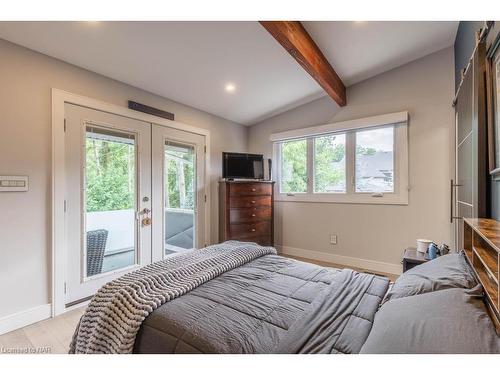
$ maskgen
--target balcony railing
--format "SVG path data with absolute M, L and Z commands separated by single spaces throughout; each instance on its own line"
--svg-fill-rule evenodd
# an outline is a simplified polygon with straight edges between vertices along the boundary
M 134 264 L 135 258 L 134 247 L 135 233 L 134 229 L 135 225 L 134 210 L 128 210 L 102 211 L 86 213 L 86 227 L 88 231 L 100 229 L 104 229 L 108 231 L 108 236 L 105 249 L 102 272 L 105 272 Z M 192 210 L 169 208 L 165 210 L 165 226 L 164 230 L 165 242 L 165 253 L 169 254 L 193 248 L 194 218 L 194 211 Z

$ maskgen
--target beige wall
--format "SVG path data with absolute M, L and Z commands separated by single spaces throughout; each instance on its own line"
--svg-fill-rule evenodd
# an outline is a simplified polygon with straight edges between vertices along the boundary
M 0 175 L 28 175 L 30 179 L 30 191 L 23 193 L 0 193 L 0 316 L 8 315 L 50 302 L 51 244 L 51 88 L 57 88 L 122 106 L 126 106 L 129 99 L 174 112 L 178 121 L 210 130 L 212 142 L 211 147 L 212 228 L 212 242 L 217 241 L 217 213 L 216 182 L 221 172 L 221 151 L 247 151 L 247 128 L 199 110 L 169 100 L 15 45 L 0 39 Z
M 448 48 L 350 87 L 347 91 L 347 107 L 340 108 L 327 96 L 251 127 L 249 134 L 249 151 L 272 156 L 272 149 L 268 135 L 279 131 L 406 110 L 409 112 L 409 165 L 410 183 L 409 206 L 317 203 L 276 202 L 276 243 L 297 252 L 310 250 L 330 255 L 350 257 L 391 264 L 398 268 L 404 248 L 414 244 L 416 238 L 426 237 L 436 241 L 452 243 L 452 230 L 449 220 L 449 184 L 453 170 L 454 116 L 451 104 L 454 89 L 453 48 Z M 329 245 L 330 234 L 338 234 L 338 245 Z
M 2 298 L 0 305 L 0 317 L 8 315 L 50 302 L 51 235 L 51 88 L 57 88 L 123 106 L 131 99 L 174 112 L 178 121 L 210 130 L 212 137 L 211 183 L 212 191 L 212 242 L 217 240 L 216 182 L 220 175 L 221 151 L 244 151 L 261 152 L 271 157 L 270 134 L 278 131 L 404 110 L 410 112 L 410 205 L 396 206 L 278 202 L 276 216 L 277 243 L 293 248 L 397 264 L 404 247 L 413 244 L 416 237 L 429 237 L 439 241 L 451 242 L 451 227 L 449 223 L 449 181 L 451 177 L 453 156 L 453 111 L 451 107 L 453 92 L 453 50 L 449 48 L 348 88 L 348 106 L 341 109 L 328 98 L 323 98 L 248 128 L 62 62 L 4 41 L 0 39 L 0 174 L 30 175 L 30 191 L 25 193 L 0 193 L 0 291 Z M 338 234 L 338 245 L 329 245 L 329 234 Z

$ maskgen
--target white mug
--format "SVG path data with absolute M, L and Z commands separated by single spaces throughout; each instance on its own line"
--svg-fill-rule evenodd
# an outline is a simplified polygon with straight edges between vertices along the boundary
M 432 242 L 431 240 L 423 239 L 417 239 L 417 251 L 425 254 L 427 251 L 429 246 Z

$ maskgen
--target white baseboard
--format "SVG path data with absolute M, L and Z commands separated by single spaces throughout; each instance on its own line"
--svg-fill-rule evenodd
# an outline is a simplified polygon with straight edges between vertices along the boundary
M 402 267 L 401 265 L 357 258 L 334 254 L 303 249 L 280 245 L 275 246 L 280 253 L 293 256 L 311 259 L 321 261 L 339 264 L 368 270 L 376 272 L 380 272 L 398 275 L 402 273 Z
M 90 303 L 91 299 L 89 299 L 87 300 L 71 306 L 69 307 L 65 307 L 63 312 L 60 313 L 53 316 L 57 316 L 80 308 L 85 307 Z
M 51 304 L 45 304 L 43 305 L 37 306 L 23 311 L 2 317 L 0 317 L 0 335 L 15 330 L 51 317 Z

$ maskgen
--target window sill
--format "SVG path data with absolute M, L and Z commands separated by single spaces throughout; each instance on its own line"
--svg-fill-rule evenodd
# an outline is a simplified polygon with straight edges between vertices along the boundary
M 373 197 L 369 194 L 355 195 L 357 196 L 337 194 L 319 195 L 305 195 L 299 194 L 292 196 L 277 194 L 275 197 L 275 201 L 280 202 L 294 202 L 317 203 L 361 204 L 382 205 L 408 205 L 408 194 L 387 194 L 382 197 Z

